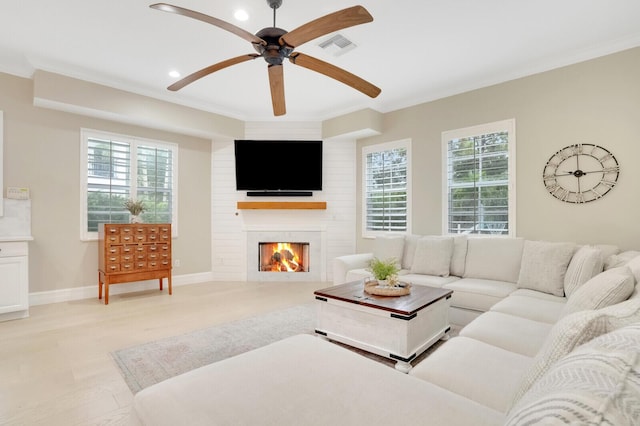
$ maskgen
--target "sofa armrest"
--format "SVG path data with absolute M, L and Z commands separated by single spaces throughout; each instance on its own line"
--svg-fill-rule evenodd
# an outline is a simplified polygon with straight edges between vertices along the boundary
M 348 271 L 355 269 L 363 269 L 368 267 L 370 262 L 373 258 L 373 253 L 363 253 L 361 254 L 357 254 L 341 256 L 334 258 L 333 263 L 333 284 L 336 285 L 341 284 L 346 282 L 346 276 Z

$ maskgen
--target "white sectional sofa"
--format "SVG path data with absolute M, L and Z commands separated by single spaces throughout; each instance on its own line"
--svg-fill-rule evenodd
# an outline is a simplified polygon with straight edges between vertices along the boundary
M 154 425 L 188 424 L 193 425 L 382 425 L 393 424 L 466 425 L 587 424 L 635 425 L 640 415 L 640 296 L 635 284 L 640 278 L 640 257 L 636 251 L 607 255 L 605 271 L 602 248 L 570 245 L 570 255 L 562 257 L 567 245 L 513 239 L 500 251 L 499 258 L 488 257 L 492 242 L 472 243 L 470 237 L 462 278 L 432 276 L 438 287 L 460 282 L 457 308 L 472 310 L 474 319 L 406 375 L 319 337 L 300 335 L 198 369 L 142 390 L 135 396 L 131 418 L 133 424 Z M 431 274 L 417 274 L 418 267 L 406 272 L 428 281 Z M 514 270 L 514 251 L 521 257 L 516 278 Z M 493 264 L 473 264 L 479 257 Z M 494 275 L 492 270 L 504 265 L 501 275 Z M 498 256 L 497 246 L 491 246 L 493 255 Z M 475 275 L 466 277 L 469 265 Z M 427 245 L 437 246 L 444 243 L 429 241 Z M 442 269 L 444 262 L 429 267 Z
M 372 252 L 338 257 L 333 260 L 333 284 L 339 284 L 372 277 L 367 269 L 369 262 L 375 257 L 382 259 L 395 258 L 401 270 L 399 274 L 401 280 L 412 284 L 446 288 L 454 291 L 451 302 L 450 321 L 457 325 L 465 325 L 500 301 L 512 294 L 523 294 L 531 296 L 531 292 L 522 292 L 518 289 L 534 290 L 539 295 L 553 302 L 564 303 L 564 281 L 583 281 L 601 271 L 606 260 L 611 266 L 639 252 L 630 252 L 618 257 L 618 247 L 610 245 L 588 247 L 590 253 L 581 253 L 580 261 L 587 255 L 595 259 L 587 259 L 593 270 L 585 271 L 576 260 L 570 269 L 570 262 L 579 247 L 575 243 L 536 241 L 515 238 L 488 236 L 468 236 L 463 234 L 454 236 L 427 236 L 413 235 L 376 238 Z

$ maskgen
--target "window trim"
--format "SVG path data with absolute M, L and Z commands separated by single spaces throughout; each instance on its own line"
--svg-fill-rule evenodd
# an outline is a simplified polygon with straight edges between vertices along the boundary
M 362 238 L 368 239 L 372 239 L 378 236 L 395 235 L 403 235 L 411 233 L 412 201 L 411 154 L 411 139 L 402 139 L 400 140 L 364 146 L 361 152 L 361 223 Z M 403 147 L 406 151 L 407 163 L 407 176 L 406 195 L 407 193 L 406 220 L 407 226 L 405 231 L 372 231 L 367 229 L 367 210 L 366 206 L 367 198 L 366 186 L 367 164 L 367 154 L 374 152 L 386 151 Z
M 516 235 L 516 131 L 515 118 L 512 118 L 463 128 L 445 131 L 441 135 L 442 163 L 442 220 L 441 227 L 443 235 L 453 235 L 448 232 L 449 203 L 448 200 L 449 195 L 448 180 L 448 141 L 452 139 L 456 139 L 504 131 L 508 132 L 508 203 L 507 201 L 509 227 L 508 234 L 503 236 L 514 237 Z
M 179 198 L 178 189 L 178 163 L 179 145 L 176 143 L 144 138 L 110 132 L 91 129 L 81 128 L 80 131 L 81 158 L 80 165 L 80 237 L 81 241 L 98 241 L 98 232 L 91 232 L 87 230 L 88 210 L 87 202 L 88 180 L 88 169 L 87 165 L 88 153 L 88 140 L 91 138 L 102 138 L 115 139 L 122 142 L 130 143 L 134 148 L 139 144 L 169 149 L 173 152 L 173 170 L 172 189 L 172 209 L 171 213 L 172 227 L 172 238 L 178 237 L 178 202 Z M 137 165 L 135 161 L 131 165 L 131 170 L 137 172 Z

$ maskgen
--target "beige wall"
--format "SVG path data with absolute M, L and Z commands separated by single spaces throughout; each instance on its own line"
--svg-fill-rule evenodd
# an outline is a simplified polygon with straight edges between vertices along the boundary
M 517 155 L 517 235 L 530 239 L 616 244 L 623 248 L 640 249 L 640 169 L 637 165 L 640 155 L 640 47 L 609 56 L 385 114 L 382 135 L 360 140 L 358 146 L 407 138 L 412 138 L 413 232 L 420 234 L 441 234 L 442 201 L 441 136 L 442 131 L 511 118 L 516 119 Z M 591 203 L 577 205 L 561 202 L 547 193 L 542 182 L 542 168 L 551 155 L 562 147 L 580 142 L 602 145 L 611 151 L 618 159 L 621 169 L 618 185 L 602 199 Z M 358 199 L 358 252 L 370 251 L 372 241 L 361 238 L 361 199 Z M 361 191 L 361 161 L 358 157 L 358 193 Z
M 43 292 L 94 285 L 97 279 L 97 242 L 80 242 L 80 128 L 88 128 L 179 143 L 179 236 L 174 241 L 174 258 L 181 259 L 181 267 L 173 270 L 175 275 L 211 272 L 210 216 L 211 172 L 210 160 L 211 148 L 210 140 L 83 116 L 34 106 L 33 81 L 0 73 L 0 110 L 4 110 L 4 186 L 30 187 L 32 202 L 32 232 L 34 239 L 30 244 L 30 293 Z
M 413 233 L 438 235 L 441 231 L 441 131 L 515 117 L 517 141 L 517 236 L 533 239 L 617 244 L 624 249 L 640 248 L 640 226 L 636 216 L 640 206 L 640 169 L 636 165 L 640 150 L 640 47 L 602 58 L 385 114 L 368 114 L 367 134 L 381 133 L 357 142 L 357 193 L 360 193 L 360 149 L 367 144 L 411 138 L 413 142 Z M 30 245 L 30 293 L 78 288 L 96 285 L 97 243 L 79 241 L 80 215 L 80 128 L 89 128 L 179 143 L 179 236 L 175 241 L 174 258 L 181 259 L 181 267 L 174 269 L 174 275 L 209 274 L 212 269 L 211 237 L 212 149 L 210 139 L 173 133 L 156 122 L 142 126 L 121 122 L 122 105 L 129 104 L 133 110 L 154 104 L 115 90 L 120 107 L 116 112 L 103 110 L 114 121 L 34 106 L 34 81 L 0 73 L 0 110 L 4 110 L 4 186 L 30 187 L 32 196 L 32 232 L 35 239 Z M 615 154 L 621 166 L 619 184 L 601 200 L 583 205 L 562 203 L 546 193 L 541 177 L 544 162 L 559 148 L 579 142 L 603 145 Z M 179 128 L 209 135 L 218 132 L 233 140 L 239 131 L 238 123 L 220 116 L 210 117 L 218 124 L 211 128 L 207 119 L 194 121 L 187 109 L 178 109 L 175 118 Z M 40 91 L 53 103 L 86 103 L 79 106 L 85 115 L 96 105 L 88 103 L 89 92 L 70 97 L 59 92 Z M 371 249 L 371 240 L 361 239 L 361 199 L 358 195 L 354 204 L 357 218 L 356 239 L 357 250 L 361 252 Z M 340 132 L 350 131 L 357 136 L 362 123 L 345 117 L 327 124 L 340 124 Z M 158 114 L 138 112 L 142 120 L 157 121 Z M 66 81 L 78 91 L 84 85 Z M 105 89 L 91 86 L 91 94 Z

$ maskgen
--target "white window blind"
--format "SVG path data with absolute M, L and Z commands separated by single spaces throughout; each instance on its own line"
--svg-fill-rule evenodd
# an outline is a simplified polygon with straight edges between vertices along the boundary
M 459 233 L 514 235 L 514 214 L 512 206 L 515 195 L 513 190 L 514 184 L 513 156 L 515 141 L 513 120 L 509 120 L 452 132 L 444 132 L 443 137 L 445 144 L 446 165 L 445 225 L 444 233 L 454 234 Z
M 368 237 L 381 232 L 404 232 L 408 231 L 409 215 L 409 141 L 402 141 L 395 143 L 378 145 L 365 147 L 363 151 L 363 158 L 364 216 L 363 221 L 364 227 L 363 234 Z
M 83 156 L 86 160 L 83 169 L 83 190 L 82 239 L 97 238 L 98 224 L 103 223 L 127 223 L 130 219 L 129 213 L 123 205 L 127 199 L 142 200 L 145 206 L 145 211 L 141 216 L 145 223 L 173 223 L 172 230 L 177 229 L 177 145 L 173 144 L 91 131 L 82 131 Z

